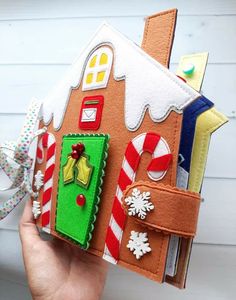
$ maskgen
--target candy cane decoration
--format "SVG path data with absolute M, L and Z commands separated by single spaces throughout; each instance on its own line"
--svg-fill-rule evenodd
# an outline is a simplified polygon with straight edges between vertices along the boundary
M 52 199 L 53 174 L 54 173 L 55 165 L 55 156 L 56 144 L 54 135 L 51 133 L 46 132 L 41 138 L 39 141 L 37 149 L 37 161 L 40 165 L 43 161 L 43 148 L 47 149 L 46 162 L 46 167 L 44 175 L 44 184 L 42 200 L 42 218 L 41 216 L 42 224 L 42 228 L 45 232 L 50 233 L 50 214 Z
M 116 264 L 119 257 L 119 250 L 124 228 L 126 219 L 126 216 L 122 207 L 121 201 L 123 193 L 127 186 L 134 182 L 138 168 L 142 153 L 144 152 L 148 152 L 152 154 L 152 159 L 147 169 L 148 176 L 153 180 L 157 181 L 162 179 L 165 175 L 167 171 L 172 158 L 167 142 L 158 134 L 149 132 L 151 133 L 144 133 L 139 135 L 129 142 L 126 149 L 122 166 L 119 176 L 116 193 L 113 204 L 111 216 L 106 237 L 103 258 L 111 263 Z

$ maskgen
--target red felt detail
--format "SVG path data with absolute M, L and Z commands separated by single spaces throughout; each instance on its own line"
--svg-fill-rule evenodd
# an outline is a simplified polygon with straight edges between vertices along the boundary
M 101 123 L 102 113 L 104 102 L 104 97 L 101 95 L 95 95 L 97 96 L 92 96 L 86 97 L 83 99 L 80 111 L 79 120 L 78 125 L 80 129 L 87 130 L 98 130 L 100 126 Z M 96 115 L 95 120 L 90 121 L 86 121 L 82 120 L 83 112 L 85 113 L 86 109 L 90 109 L 96 109 Z M 98 103 L 85 103 L 89 101 L 95 101 Z
M 107 234 L 106 239 L 107 243 L 106 245 L 108 249 L 111 254 L 111 255 L 114 259 L 118 260 L 119 254 L 119 242 L 115 235 L 114 234 L 109 225 L 107 232 Z
M 38 147 L 37 146 L 37 151 L 36 155 L 38 159 L 42 159 L 43 158 L 43 154 L 42 150 Z
M 166 171 L 168 168 L 171 162 L 172 158 L 172 154 L 168 154 L 152 159 L 152 160 L 149 165 L 147 169 L 149 171 Z
M 77 205 L 82 207 L 82 205 L 83 207 L 86 201 L 86 198 L 83 194 L 79 194 L 76 198 L 76 201 Z
M 47 132 L 43 134 L 42 137 L 42 144 L 44 148 L 47 148 L 48 143 L 48 139 L 49 135 Z
M 78 160 L 80 156 L 76 150 L 73 150 L 71 154 L 71 157 L 76 160 Z
M 85 147 L 83 143 L 77 143 L 79 144 L 74 145 L 76 144 L 72 145 L 72 151 L 73 149 L 72 154 L 74 153 L 77 153 L 79 158 L 84 151 L 85 149 Z
M 48 167 L 45 171 L 44 178 L 44 183 L 45 183 L 50 179 L 52 178 L 55 166 L 55 164 L 52 164 L 52 165 Z
M 186 83 L 187 81 L 182 77 L 178 75 L 176 76 Z
M 121 190 L 124 191 L 122 190 L 126 189 L 126 187 L 132 183 L 132 181 L 127 175 L 124 171 L 125 170 L 121 169 L 119 177 L 118 182 L 119 185 Z
M 154 133 L 151 132 L 147 133 L 145 138 L 143 147 L 143 151 L 146 151 L 150 153 L 153 153 L 160 139 L 160 136 L 159 135 L 155 133 Z
M 75 145 L 72 145 L 72 152 L 71 154 L 72 158 L 78 160 L 82 154 L 84 152 L 85 148 L 84 144 L 80 143 L 79 143 Z
M 52 193 L 52 187 L 48 188 L 45 192 L 44 190 L 42 201 L 42 205 L 44 205 L 48 202 L 50 201 Z
M 117 197 L 114 198 L 114 199 L 112 211 L 112 214 L 116 222 L 120 227 L 122 229 L 124 229 L 125 222 L 126 220 L 126 216 L 124 212 L 124 210 L 122 206 Z
M 72 149 L 74 152 L 74 150 L 78 152 L 83 153 L 85 149 L 85 147 L 83 143 L 80 143 L 72 145 Z
M 129 164 L 131 168 L 135 171 L 137 170 L 139 163 L 140 160 L 140 156 L 133 144 L 131 140 L 128 145 L 126 149 L 125 156 L 125 157 Z
M 42 214 L 42 227 L 44 227 L 48 225 L 50 221 L 50 211 L 46 211 L 46 212 Z
M 47 150 L 47 162 L 54 154 L 55 156 L 55 151 L 56 143 L 53 143 Z
M 73 144 L 71 147 L 73 151 L 76 151 L 77 149 L 77 144 Z

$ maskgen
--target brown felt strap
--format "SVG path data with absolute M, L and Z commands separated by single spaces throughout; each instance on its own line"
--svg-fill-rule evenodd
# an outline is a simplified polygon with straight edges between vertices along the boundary
M 130 206 L 126 203 L 125 199 L 130 196 L 135 188 L 139 190 L 141 193 L 146 192 L 150 192 L 151 197 L 150 202 L 154 205 L 154 209 L 148 212 L 145 219 L 141 219 L 137 214 L 129 217 L 134 218 L 140 224 L 151 229 L 171 234 L 174 234 L 185 237 L 195 237 L 196 232 L 200 202 L 200 196 L 199 194 L 179 189 L 175 187 L 167 186 L 166 185 L 140 181 L 130 185 L 124 193 L 122 203 L 126 213 L 128 214 Z
M 150 16 L 146 19 L 144 32 L 142 45 L 142 49 L 151 56 L 165 66 L 168 67 L 171 53 L 174 36 L 176 20 L 177 16 L 177 9 L 173 9 L 165 11 Z

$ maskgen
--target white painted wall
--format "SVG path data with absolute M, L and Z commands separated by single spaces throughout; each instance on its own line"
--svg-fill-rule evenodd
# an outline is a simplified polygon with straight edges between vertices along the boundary
M 203 189 L 204 201 L 201 208 L 198 235 L 192 257 L 187 291 L 181 292 L 166 285 L 162 286 L 122 269 L 111 268 L 103 299 L 141 299 L 147 295 L 149 299 L 236 299 L 235 279 L 236 275 L 236 163 L 236 104 L 235 100 L 236 90 L 236 1 L 232 0 L 184 1 L 174 0 L 130 0 L 64 1 L 0 0 L 0 142 L 16 138 L 22 125 L 28 103 L 33 96 L 44 97 L 74 59 L 99 25 L 104 19 L 136 42 L 140 44 L 144 24 L 143 20 L 146 15 L 176 6 L 179 10 L 179 15 L 170 69 L 174 71 L 181 55 L 201 51 L 210 51 L 210 57 L 203 87 L 204 94 L 215 103 L 217 108 L 230 118 L 230 122 L 213 135 Z M 24 274 L 17 230 L 17 223 L 23 207 L 22 203 L 8 218 L 0 223 L 0 300 L 30 299 Z

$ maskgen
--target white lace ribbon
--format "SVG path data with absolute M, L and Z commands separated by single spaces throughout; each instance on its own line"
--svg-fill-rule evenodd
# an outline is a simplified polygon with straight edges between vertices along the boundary
M 40 108 L 42 104 L 35 100 L 33 100 L 30 105 L 23 128 L 17 141 L 13 142 L 7 142 L 0 145 L 0 166 L 1 170 L 5 172 L 11 182 L 10 186 L 6 187 L 0 187 L 0 191 L 8 191 L 14 189 L 18 190 L 7 200 L 0 206 L 0 220 L 7 216 L 22 199 L 28 194 L 29 194 L 35 198 L 37 197 L 38 193 L 33 191 L 32 189 L 30 176 L 33 159 L 29 156 L 29 152 L 33 139 L 47 131 L 45 127 L 36 131 L 35 130 L 38 125 Z

